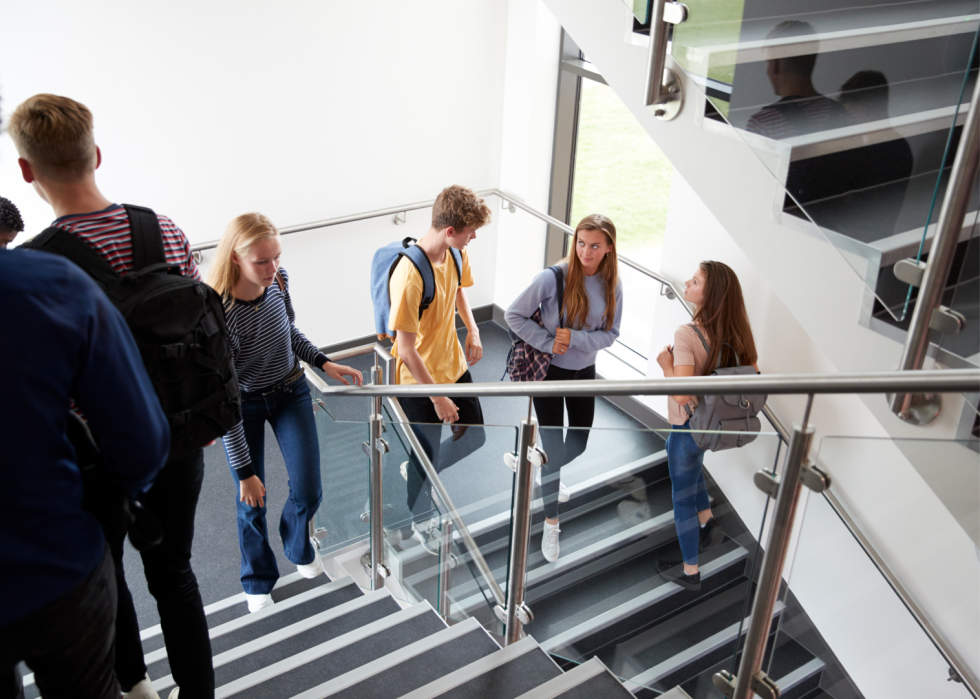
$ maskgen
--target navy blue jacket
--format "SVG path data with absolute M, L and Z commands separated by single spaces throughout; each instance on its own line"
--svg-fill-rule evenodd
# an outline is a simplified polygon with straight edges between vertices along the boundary
M 65 432 L 69 406 L 73 398 L 99 439 L 112 479 L 133 497 L 149 488 L 169 451 L 169 428 L 125 320 L 87 275 L 67 260 L 43 252 L 0 249 L 0 492 L 3 498 L 0 520 L 0 627 L 24 618 L 74 588 L 104 557 L 104 536 L 95 517 L 81 508 L 83 492 L 81 477 Z

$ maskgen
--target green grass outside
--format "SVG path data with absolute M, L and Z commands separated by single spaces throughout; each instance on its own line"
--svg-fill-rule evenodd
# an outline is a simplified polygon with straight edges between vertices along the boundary
M 601 213 L 613 220 L 617 228 L 617 244 L 620 252 L 641 262 L 651 250 L 662 247 L 673 171 L 672 165 L 609 86 L 589 80 L 583 80 L 577 142 L 571 223 L 574 227 L 586 214 Z

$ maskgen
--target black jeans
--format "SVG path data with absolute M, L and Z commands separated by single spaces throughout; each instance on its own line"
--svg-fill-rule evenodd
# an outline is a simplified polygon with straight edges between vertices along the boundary
M 547 429 L 540 429 L 541 442 L 549 462 L 542 467 L 541 484 L 545 517 L 553 519 L 558 517 L 558 498 L 561 467 L 571 462 L 585 451 L 590 433 L 593 424 L 595 411 L 595 399 L 591 397 L 545 397 L 532 399 L 539 426 Z M 544 381 L 587 380 L 595 379 L 595 364 L 579 370 L 564 369 L 551 365 L 545 377 Z M 564 426 L 564 414 L 567 409 L 568 427 L 581 429 L 558 429 Z
M 175 684 L 180 687 L 181 699 L 214 699 L 214 677 L 208 627 L 196 578 L 191 567 L 191 554 L 196 508 L 203 480 L 204 459 L 203 448 L 186 457 L 168 462 L 143 500 L 145 507 L 159 520 L 163 533 L 163 542 L 158 546 L 141 553 L 148 589 L 156 600 L 169 661 Z M 122 538 L 110 542 L 115 563 L 118 593 L 118 613 L 116 623 L 116 674 L 124 692 L 143 679 L 146 672 L 138 622 L 131 595 L 126 584 L 122 562 L 123 542 Z
M 37 688 L 44 699 L 118 699 L 120 690 L 113 671 L 114 624 L 117 600 L 112 558 L 107 549 L 102 561 L 72 590 L 21 620 L 0 628 L 0 699 L 24 698 L 21 676 L 16 665 L 23 660 L 33 670 Z M 5 600 L 6 604 L 16 604 L 16 600 Z
M 442 442 L 443 425 L 436 412 L 434 404 L 429 398 L 401 398 L 400 403 L 422 447 L 437 472 L 443 471 L 485 445 L 486 435 L 483 427 L 484 419 L 480 402 L 477 397 L 455 397 L 451 399 L 458 409 L 459 420 L 451 426 L 449 438 Z M 407 505 L 416 517 L 433 509 L 431 487 L 414 451 L 410 457 L 408 472 Z M 467 370 L 455 383 L 473 383 L 471 373 Z

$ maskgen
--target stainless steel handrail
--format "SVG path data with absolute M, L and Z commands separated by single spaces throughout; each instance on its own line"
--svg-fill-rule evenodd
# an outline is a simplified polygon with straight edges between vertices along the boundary
M 331 386 L 322 391 L 326 395 L 409 397 L 435 396 L 522 397 L 665 395 L 713 395 L 743 393 L 790 394 L 868 394 L 901 391 L 935 391 L 945 393 L 975 391 L 980 383 L 980 369 L 957 369 L 959 370 L 903 372 L 899 371 L 820 375 L 808 374 L 762 375 L 731 377 L 693 377 L 610 381 L 606 380 L 590 380 L 539 382 L 403 385 L 375 386 Z

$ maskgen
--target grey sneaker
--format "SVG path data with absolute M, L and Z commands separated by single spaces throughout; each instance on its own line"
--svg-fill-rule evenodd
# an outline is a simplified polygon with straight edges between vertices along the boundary
M 620 519 L 626 526 L 631 527 L 641 524 L 651 518 L 651 512 L 649 503 L 645 502 L 639 502 L 632 499 L 628 498 L 621 501 L 617 507 L 617 513 Z

